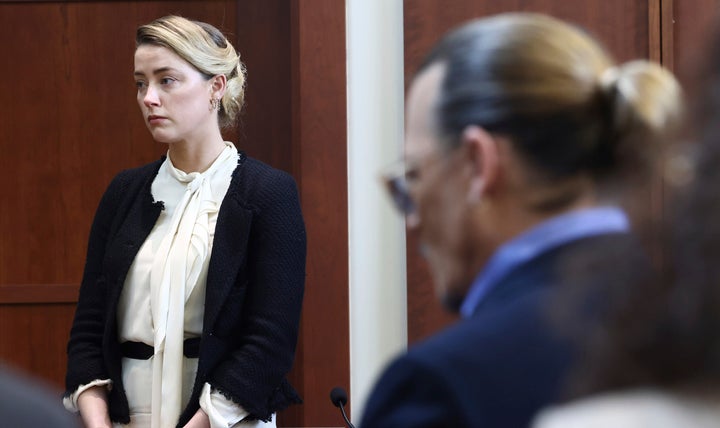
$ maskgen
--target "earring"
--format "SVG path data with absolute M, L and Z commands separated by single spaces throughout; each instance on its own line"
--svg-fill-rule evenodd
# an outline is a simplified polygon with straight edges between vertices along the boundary
M 220 101 L 219 99 L 211 98 L 210 103 L 210 110 L 215 110 L 219 111 L 221 106 Z

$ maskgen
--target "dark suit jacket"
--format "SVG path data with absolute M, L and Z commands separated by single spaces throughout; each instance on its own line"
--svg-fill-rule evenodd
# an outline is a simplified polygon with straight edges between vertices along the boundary
M 301 400 L 285 378 L 294 360 L 305 275 L 306 237 L 295 183 L 289 175 L 247 157 L 241 152 L 239 163 L 233 174 L 230 186 L 219 211 L 207 279 L 204 319 L 197 373 L 190 401 L 180 417 L 179 427 L 184 425 L 199 408 L 199 394 L 206 381 L 247 410 L 253 418 L 268 419 L 272 413 Z M 126 275 L 139 249 L 155 224 L 162 209 L 162 203 L 153 201 L 151 186 L 163 159 L 145 166 L 121 172 L 112 182 L 101 200 L 91 230 L 85 268 L 68 348 L 67 394 L 96 379 L 111 379 L 114 385 L 109 394 L 109 411 L 112 421 L 129 423 L 129 409 L 121 379 L 121 356 L 117 335 L 117 306 Z
M 388 367 L 375 387 L 368 401 L 362 423 L 363 428 L 388 427 L 526 427 L 538 409 L 559 399 L 562 395 L 570 370 L 583 353 L 578 344 L 556 319 L 591 327 L 602 311 L 604 288 L 624 286 L 647 272 L 647 262 L 632 238 L 625 234 L 610 234 L 576 241 L 550 251 L 514 270 L 488 294 L 471 318 L 463 320 L 412 348 Z M 562 311 L 564 315 L 553 318 L 557 311 Z M 574 294 L 570 299 L 563 296 Z

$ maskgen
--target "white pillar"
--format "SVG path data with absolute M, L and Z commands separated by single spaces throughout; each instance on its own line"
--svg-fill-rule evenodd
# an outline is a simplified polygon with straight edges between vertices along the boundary
M 403 5 L 402 0 L 346 0 L 348 98 L 348 215 L 349 219 L 350 347 L 351 392 L 350 402 L 354 421 L 359 422 L 369 393 L 377 377 L 391 358 L 406 348 L 407 340 L 405 229 L 403 218 L 394 211 L 379 181 L 379 170 L 400 158 L 402 153 L 403 131 Z

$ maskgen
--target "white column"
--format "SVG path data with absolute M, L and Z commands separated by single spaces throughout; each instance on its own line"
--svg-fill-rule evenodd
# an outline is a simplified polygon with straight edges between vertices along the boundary
M 377 377 L 391 358 L 406 348 L 407 340 L 405 229 L 403 218 L 394 211 L 379 179 L 380 169 L 401 158 L 403 135 L 403 24 L 401 0 L 346 0 L 348 99 L 348 192 L 349 242 L 351 407 L 354 422 L 360 421 L 367 397 Z

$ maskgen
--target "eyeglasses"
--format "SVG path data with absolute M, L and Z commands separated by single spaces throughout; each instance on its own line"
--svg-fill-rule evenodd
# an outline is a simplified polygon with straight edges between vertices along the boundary
M 408 216 L 416 212 L 416 206 L 410 195 L 409 189 L 411 181 L 417 177 L 418 165 L 410 165 L 405 161 L 398 161 L 385 169 L 381 174 L 381 179 L 389 195 L 395 206 L 401 214 Z
M 395 206 L 401 214 L 407 217 L 413 217 L 416 213 L 417 207 L 410 194 L 410 188 L 419 180 L 420 176 L 421 165 L 425 165 L 423 169 L 428 168 L 447 157 L 436 153 L 430 153 L 420 158 L 400 160 L 392 164 L 381 172 L 381 179 Z

